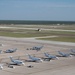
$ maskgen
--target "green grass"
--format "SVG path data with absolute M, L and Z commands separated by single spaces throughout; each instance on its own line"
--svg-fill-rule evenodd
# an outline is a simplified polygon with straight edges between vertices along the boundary
M 31 32 L 21 33 L 17 32 L 19 33 L 9 32 L 0 32 L 0 36 L 4 36 L 11 37 L 19 37 L 17 38 L 26 37 L 37 37 L 44 36 L 48 36 L 50 34 L 41 32 L 40 33 L 35 31 L 36 32 Z
M 45 40 L 56 41 L 69 42 L 75 42 L 75 37 L 56 37 L 52 38 L 40 38 L 38 39 Z
M 58 41 L 71 42 L 75 42 L 75 32 L 59 31 L 54 31 L 44 30 L 40 31 L 40 32 L 36 30 L 26 29 L 20 29 L 10 28 L 12 29 L 8 28 L 4 29 L 6 28 L 0 28 L 0 36 L 14 37 L 21 38 L 22 37 L 23 38 L 27 37 L 25 38 L 30 37 L 38 37 L 45 36 L 49 36 L 56 35 L 54 36 L 59 36 L 61 37 L 53 38 L 41 38 L 44 40 L 51 40 Z

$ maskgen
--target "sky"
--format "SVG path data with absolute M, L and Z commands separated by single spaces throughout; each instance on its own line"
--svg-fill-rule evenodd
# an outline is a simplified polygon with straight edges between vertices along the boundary
M 75 0 L 0 0 L 0 20 L 40 20 L 55 21 L 75 21 Z

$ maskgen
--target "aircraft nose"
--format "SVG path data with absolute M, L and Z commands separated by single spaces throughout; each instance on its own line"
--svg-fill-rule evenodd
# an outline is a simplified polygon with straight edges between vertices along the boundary
M 41 62 L 44 62 L 42 61 L 44 60 L 40 59 Z
M 0 66 L 0 70 L 4 69 L 3 68 L 3 66 Z
M 57 56 L 56 59 L 59 59 Z
M 72 55 L 69 56 L 72 57 Z
M 22 65 L 25 65 L 25 63 L 22 63 Z

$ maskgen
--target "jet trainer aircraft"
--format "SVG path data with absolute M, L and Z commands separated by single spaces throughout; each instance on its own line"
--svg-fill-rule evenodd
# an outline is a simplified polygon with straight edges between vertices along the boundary
M 58 51 L 59 54 L 63 57 L 68 57 L 72 55 L 62 52 Z
M 2 52 L 2 50 L 0 50 L 0 55 Z
M 10 58 L 11 62 L 10 65 L 25 65 L 25 63 L 23 61 L 19 60 L 13 59 L 11 55 Z
M 75 56 L 75 49 L 71 49 L 71 53 L 70 54 Z
M 73 49 L 70 50 L 72 51 L 70 52 L 75 53 L 75 50 Z
M 4 69 L 3 68 L 3 64 L 0 64 L 0 70 Z
M 4 52 L 6 53 L 11 53 L 16 52 L 17 48 L 13 49 L 9 49 Z
M 47 54 L 49 53 L 44 53 L 44 55 L 48 58 L 44 58 L 44 59 L 48 59 L 50 61 L 52 59 L 59 59 L 59 58 L 53 55 Z
M 35 46 L 31 48 L 30 49 L 30 50 L 34 50 L 39 51 L 44 47 L 42 46 Z
M 33 62 L 39 62 L 39 61 L 43 62 L 44 61 L 40 58 L 32 56 L 28 54 L 26 55 L 28 55 L 30 60 L 28 61 Z

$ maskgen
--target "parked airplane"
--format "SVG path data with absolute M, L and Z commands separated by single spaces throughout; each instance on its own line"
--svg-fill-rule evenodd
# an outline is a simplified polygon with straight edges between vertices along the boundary
M 0 64 L 0 70 L 4 69 L 3 68 L 3 64 Z
M 73 49 L 70 50 L 72 51 L 70 52 L 75 53 L 75 50 Z
M 25 63 L 23 61 L 19 60 L 13 59 L 11 55 L 10 59 L 11 61 L 10 65 L 25 65 Z
M 49 53 L 44 53 L 47 58 L 43 58 L 46 59 L 48 59 L 50 61 L 52 59 L 59 59 L 59 58 L 53 55 L 47 54 Z
M 39 51 L 44 47 L 42 46 L 36 46 L 31 48 L 30 49 L 30 50 L 34 50 Z
M 43 62 L 44 61 L 40 58 L 35 57 L 28 54 L 26 55 L 28 55 L 30 60 L 28 61 L 33 62 L 39 62 L 39 61 Z
M 17 48 L 13 49 L 9 49 L 4 52 L 6 53 L 11 53 L 16 52 Z
M 0 55 L 2 52 L 2 50 L 0 50 Z
M 72 56 L 72 55 L 65 53 L 58 51 L 59 54 L 63 57 L 65 57 Z

